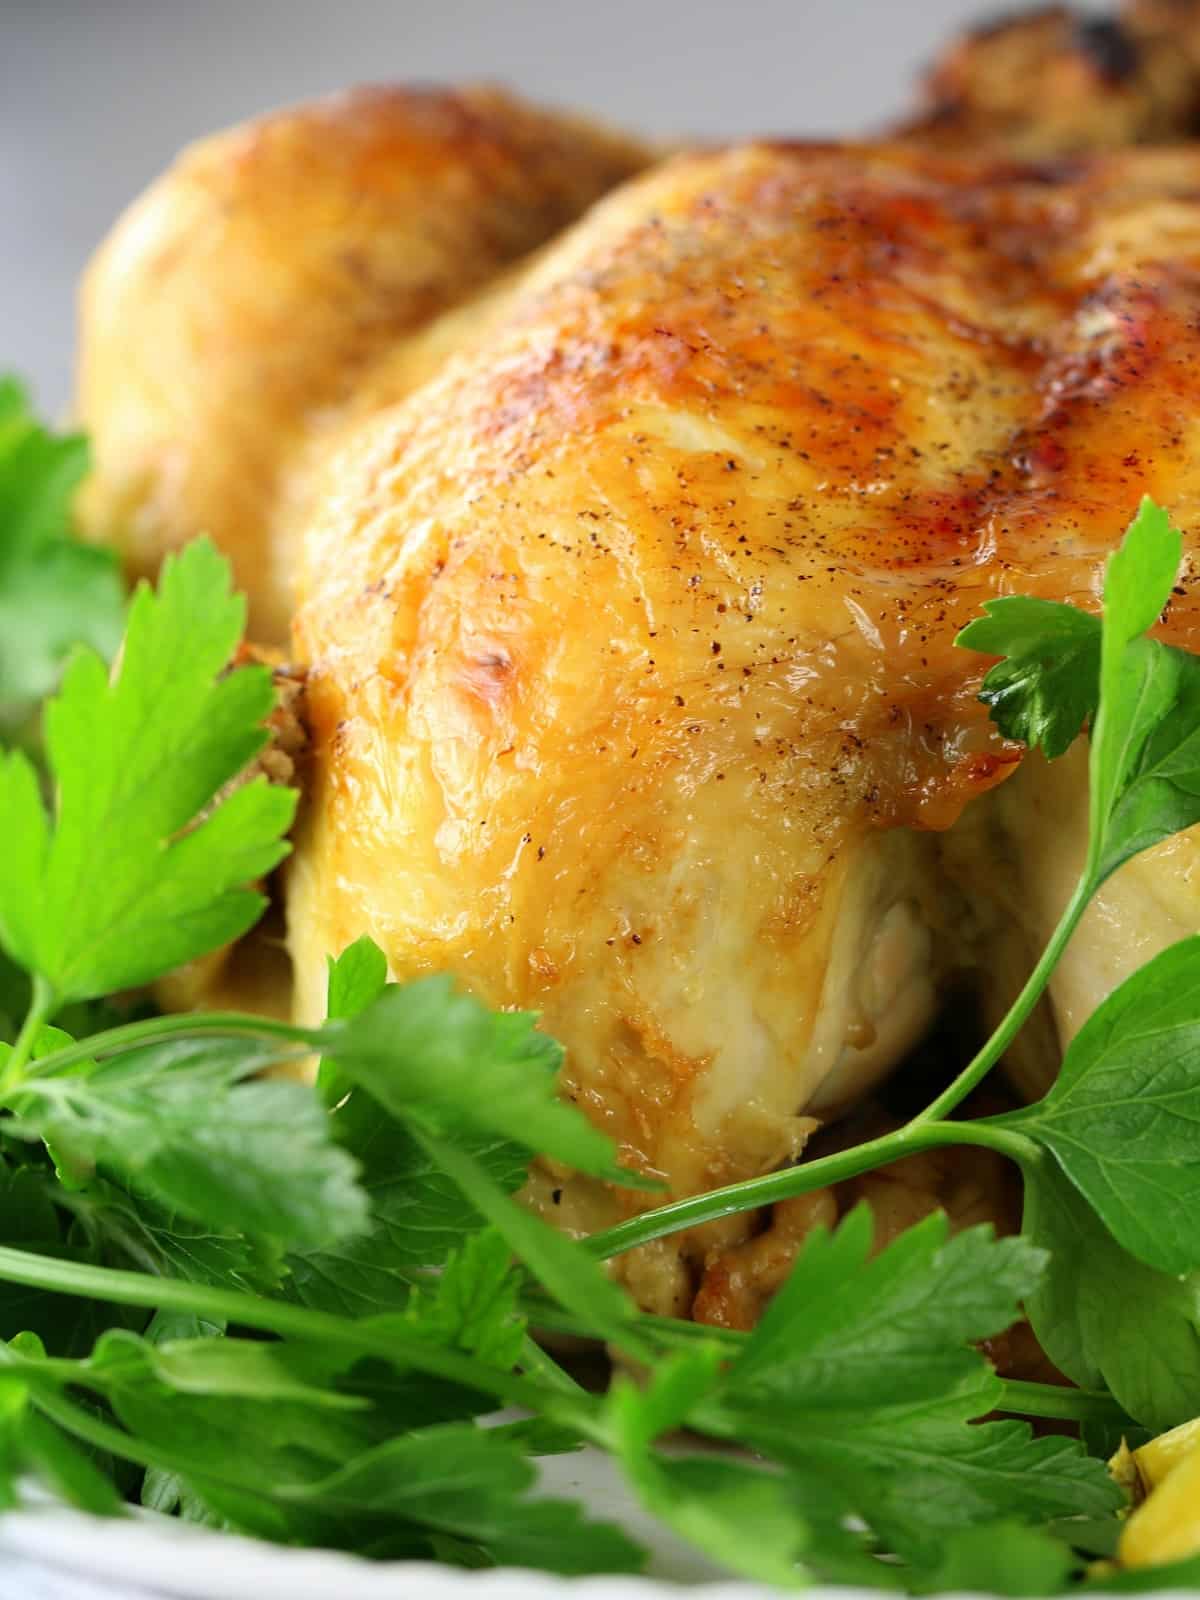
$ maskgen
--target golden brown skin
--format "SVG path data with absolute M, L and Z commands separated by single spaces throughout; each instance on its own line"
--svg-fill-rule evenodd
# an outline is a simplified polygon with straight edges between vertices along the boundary
M 300 534 L 325 486 L 321 467 L 356 422 L 420 385 L 456 348 L 489 327 L 513 280 L 510 268 L 651 159 L 645 147 L 565 116 L 543 113 L 495 90 L 364 89 L 263 117 L 195 145 L 125 214 L 90 266 L 82 294 L 79 411 L 92 436 L 96 467 L 79 501 L 84 532 L 123 548 L 132 575 L 154 574 L 163 553 L 205 530 L 231 555 L 251 602 L 251 634 L 267 643 L 285 643 L 294 605 Z M 949 49 L 929 78 L 928 109 L 902 132 L 913 140 L 953 149 L 988 142 L 1021 154 L 1042 154 L 1190 134 L 1200 125 L 1200 0 L 1135 0 L 1116 32 L 1085 28 L 1068 8 L 1049 8 L 976 33 Z
M 308 664 L 315 775 L 289 886 L 290 939 L 304 1015 L 320 1011 L 326 957 L 366 930 L 384 946 L 396 977 L 446 968 L 492 1004 L 536 1007 L 569 1048 L 564 1090 L 617 1138 L 626 1156 L 685 1193 L 762 1171 L 802 1148 L 812 1121 L 843 1108 L 893 1064 L 931 1011 L 939 974 L 971 959 L 972 898 L 987 899 L 987 852 L 965 885 L 946 871 L 937 835 L 1016 767 L 1020 752 L 998 740 L 975 696 L 982 664 L 952 640 L 987 597 L 1015 590 L 1095 605 L 1103 562 L 1145 491 L 1195 526 L 1200 493 L 1200 152 L 1131 152 L 1050 166 L 939 157 L 906 147 L 758 146 L 678 159 L 609 198 L 518 287 L 497 324 L 409 399 L 382 411 L 337 458 L 336 485 L 311 525 L 296 645 Z M 643 1303 L 686 1311 L 712 1232 L 624 1263 Z M 535 1181 L 531 1198 L 575 1229 L 595 1226 L 636 1201 L 558 1177 Z M 1169 619 L 1175 642 L 1200 646 L 1200 608 L 1189 569 Z
M 950 152 L 982 147 L 1001 148 L 1025 158 L 1184 140 L 1200 136 L 1200 0 L 1133 0 L 1109 16 L 1062 4 L 1013 11 L 967 31 L 942 52 L 925 78 L 921 112 L 895 133 Z
M 122 546 L 132 574 L 154 573 L 164 552 L 206 530 L 234 559 L 238 581 L 251 597 L 251 635 L 269 644 L 286 641 L 308 450 L 346 404 L 360 401 L 376 359 L 398 360 L 413 335 L 557 232 L 647 159 L 640 146 L 569 117 L 541 111 L 492 88 L 441 89 L 363 89 L 269 115 L 194 145 L 123 217 L 89 268 L 82 292 L 79 412 L 92 438 L 96 466 L 80 502 L 83 525 L 92 536 Z M 436 362 L 427 357 L 412 361 L 409 383 Z M 403 379 L 393 370 L 388 392 L 401 393 Z

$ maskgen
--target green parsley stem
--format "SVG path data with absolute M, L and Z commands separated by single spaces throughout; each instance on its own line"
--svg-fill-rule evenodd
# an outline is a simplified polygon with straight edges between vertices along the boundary
M 976 1145 L 992 1149 L 1015 1160 L 1030 1158 L 1032 1143 L 1021 1135 L 984 1124 L 967 1122 L 911 1122 L 896 1131 L 843 1151 L 649 1210 L 589 1237 L 584 1243 L 596 1256 L 607 1258 L 673 1233 L 809 1192 L 858 1175 L 924 1150 L 951 1145 Z
M 53 1395 L 42 1384 L 33 1391 L 33 1403 L 42 1414 L 64 1430 L 100 1450 L 143 1467 L 176 1472 L 180 1465 L 178 1455 L 157 1448 L 94 1415 L 64 1397 Z M 246 1484 L 247 1491 L 257 1494 L 261 1486 Z M 216 1475 L 211 1472 L 197 1475 L 216 1482 Z M 81 1375 L 77 1371 L 69 1381 L 80 1383 Z
M 527 1374 L 538 1379 L 547 1385 L 573 1395 L 587 1392 L 547 1351 L 543 1350 L 533 1337 L 526 1335 L 519 1361 L 520 1368 Z
M 1032 1012 L 1091 898 L 1096 886 L 1093 873 L 1088 867 L 1077 884 L 1069 902 L 1038 962 L 999 1026 L 973 1059 L 943 1092 L 908 1124 L 910 1128 L 930 1123 L 943 1118 L 979 1085 L 1000 1059 Z
M 51 987 L 41 975 L 35 974 L 32 981 L 32 991 L 29 1009 L 0 1076 L 0 1097 L 14 1088 L 28 1075 L 27 1068 L 39 1033 L 54 1009 L 55 998 Z
M 727 1345 L 733 1354 L 743 1345 L 748 1335 L 737 1330 L 650 1314 L 643 1314 L 636 1319 L 637 1328 L 649 1337 L 665 1344 L 686 1343 L 710 1343 Z M 540 1331 L 567 1335 L 595 1342 L 595 1330 L 585 1319 L 574 1313 L 564 1310 L 539 1292 L 531 1291 L 522 1295 L 520 1305 L 531 1326 Z
M 296 1047 L 299 1056 L 310 1055 L 315 1047 L 315 1031 L 250 1014 L 213 1012 L 204 1014 L 188 1013 L 144 1019 L 97 1033 L 38 1059 L 28 1076 L 55 1074 L 78 1062 L 98 1059 L 162 1039 L 225 1038 L 267 1038 L 278 1039 Z
M 1118 1425 L 1133 1426 L 1133 1421 L 1117 1400 L 1105 1392 L 1078 1389 L 1066 1386 L 1004 1379 L 1002 1395 L 996 1409 L 1020 1416 L 1114 1423 Z
M 51 1292 L 85 1296 L 110 1303 L 184 1311 L 305 1341 L 334 1343 L 413 1368 L 445 1380 L 488 1393 L 507 1404 L 522 1406 L 583 1428 L 586 1419 L 578 1411 L 591 1397 L 573 1394 L 569 1399 L 570 1417 L 564 1418 L 564 1391 L 557 1385 L 552 1388 L 492 1367 L 467 1356 L 426 1343 L 405 1330 L 398 1318 L 389 1318 L 386 1326 L 372 1326 L 279 1301 L 193 1282 L 79 1263 L 0 1245 L 0 1279 Z

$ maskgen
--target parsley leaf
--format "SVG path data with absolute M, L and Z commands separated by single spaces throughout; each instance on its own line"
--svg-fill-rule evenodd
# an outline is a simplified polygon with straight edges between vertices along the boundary
M 984 603 L 985 616 L 968 624 L 957 636 L 959 646 L 1003 658 L 985 674 L 978 698 L 989 707 L 991 717 L 1005 737 L 1041 749 L 1050 760 L 1063 755 L 1095 713 L 1099 692 L 1101 620 L 1072 606 L 1031 597 L 1009 596 Z
M 1018 1298 L 1034 1293 L 1047 1259 L 1024 1240 L 994 1240 L 988 1228 L 971 1229 L 949 1240 L 945 1217 L 936 1213 L 871 1259 L 871 1214 L 861 1206 L 831 1235 L 816 1232 L 806 1242 L 788 1280 L 730 1370 L 716 1422 L 723 1436 L 749 1444 L 790 1469 L 810 1492 L 864 1522 L 888 1548 L 921 1565 L 934 1558 L 944 1536 L 951 1530 L 1014 1516 L 1030 1523 L 1067 1512 L 1096 1516 L 1115 1508 L 1119 1499 L 1104 1470 L 1070 1441 L 1033 1438 L 1026 1423 L 976 1423 L 997 1405 L 1002 1387 L 970 1342 L 1006 1328 L 1018 1315 Z
M 44 1254 L 88 1262 L 112 1261 L 101 1243 L 85 1230 L 61 1227 L 59 1201 L 64 1193 L 47 1167 L 40 1165 L 13 1166 L 0 1160 L 0 1243 Z M 56 1355 L 77 1356 L 86 1353 L 103 1329 L 129 1320 L 139 1325 L 146 1317 L 86 1296 L 65 1298 L 5 1283 L 0 1290 L 0 1339 L 11 1338 L 26 1330 L 37 1334 Z
M 28 1411 L 29 1397 L 27 1385 L 14 1373 L 0 1371 L 0 1511 L 15 1509 L 20 1503 L 16 1486 L 25 1463 L 22 1433 Z
M 260 1341 L 203 1338 L 154 1346 L 129 1334 L 103 1337 L 90 1362 L 50 1365 L 24 1340 L 4 1348 L 0 1387 L 18 1374 L 34 1402 L 14 1424 L 15 1448 L 27 1466 L 35 1465 L 28 1416 L 54 1421 L 155 1469 L 158 1484 L 192 1496 L 228 1525 L 280 1541 L 321 1544 L 374 1554 L 445 1555 L 444 1539 L 458 1541 L 471 1564 L 520 1562 L 566 1573 L 637 1570 L 643 1558 L 626 1536 L 607 1524 L 588 1521 L 576 1505 L 527 1497 L 537 1478 L 518 1431 L 453 1422 L 392 1434 L 389 1420 L 354 1389 L 354 1352 L 304 1344 L 265 1345 Z M 62 1392 L 67 1385 L 102 1395 L 128 1432 L 93 1423 Z
M 333 1136 L 359 1163 L 370 1214 L 367 1228 L 331 1249 L 293 1251 L 288 1293 L 305 1305 L 350 1316 L 403 1307 L 411 1296 L 412 1268 L 441 1265 L 483 1221 L 483 1216 L 408 1130 L 362 1088 L 354 1088 L 330 1059 L 323 1060 L 318 1081 L 327 1100 L 339 1102 L 333 1114 Z M 386 959 L 379 948 L 365 935 L 329 963 L 328 1018 L 341 1019 L 358 1015 L 382 996 L 388 987 Z M 522 1185 L 532 1152 L 524 1146 L 492 1134 L 460 1134 L 456 1141 L 506 1194 Z
M 360 1229 L 366 1222 L 366 1200 L 355 1181 L 356 1163 L 330 1139 L 329 1117 L 308 1085 L 280 1080 L 245 1081 L 270 1055 L 259 1044 L 181 1039 L 135 1049 L 107 1061 L 29 1076 L 4 1094 L 20 1133 L 43 1137 L 72 1183 L 82 1182 L 95 1168 L 196 1222 L 288 1244 L 323 1246 Z M 55 1029 L 42 1029 L 52 1045 L 64 1038 Z M 0 1045 L 0 1069 L 9 1048 Z
M 1118 1242 L 1140 1261 L 1173 1275 L 1200 1269 L 1200 1235 L 1195 1224 L 1200 1211 L 1200 936 L 1169 947 L 1123 982 L 1091 1016 L 1071 1043 L 1056 1081 L 1041 1102 L 995 1121 L 1029 1136 L 1050 1152 Z
M 1097 884 L 1105 879 L 1123 862 L 1200 820 L 1200 664 L 1196 657 L 1146 638 L 1127 645 L 1112 696 L 1113 722 L 1124 712 L 1128 720 L 1109 735 L 1107 725 L 1099 723 L 1093 758 L 1093 809 L 1108 802 L 1108 816 L 1095 823 L 1101 842 L 1095 871 Z
M 808 1542 L 808 1531 L 794 1487 L 778 1475 L 738 1460 L 696 1455 L 667 1457 L 651 1448 L 658 1436 L 681 1425 L 716 1381 L 720 1348 L 704 1347 L 673 1356 L 656 1371 L 642 1391 L 623 1378 L 615 1381 L 607 1401 L 606 1418 L 616 1455 L 643 1503 L 666 1524 L 723 1566 L 758 1581 L 789 1589 L 806 1587 L 810 1579 L 798 1562 Z
M 612 1143 L 575 1108 L 555 1098 L 555 1076 L 562 1048 L 535 1029 L 535 1017 L 524 1013 L 492 1013 L 444 979 L 424 979 L 405 985 L 381 985 L 383 962 L 362 939 L 331 967 L 331 1003 L 340 1010 L 369 1001 L 356 1015 L 330 1021 L 322 1032 L 327 1082 L 349 1080 L 403 1124 L 429 1168 L 449 1179 L 470 1211 L 490 1222 L 561 1305 L 586 1319 L 595 1334 L 634 1349 L 633 1308 L 624 1293 L 587 1254 L 512 1199 L 479 1154 L 491 1155 L 498 1134 L 512 1153 L 530 1145 L 581 1170 L 629 1184 L 641 1181 L 616 1165 Z M 503 1181 L 511 1172 L 511 1158 L 502 1147 L 497 1161 Z M 428 1204 L 432 1190 L 428 1181 L 417 1195 Z M 388 1140 L 391 1156 L 397 1155 L 395 1140 Z
M 813 1232 L 787 1280 L 771 1301 L 732 1370 L 730 1380 L 740 1394 L 813 1410 L 884 1406 L 945 1394 L 983 1370 L 972 1342 L 1003 1330 L 1016 1319 L 1018 1304 L 1038 1286 L 1047 1262 L 1046 1254 L 1023 1239 L 995 1240 L 989 1227 L 973 1228 L 949 1239 L 945 1217 L 940 1212 L 911 1227 L 877 1256 L 870 1255 L 874 1222 L 867 1206 L 858 1206 L 834 1233 Z
M 83 1191 L 57 1191 L 55 1198 L 59 1205 L 68 1208 L 75 1220 L 75 1234 L 90 1241 L 96 1257 L 162 1276 L 175 1276 L 199 1283 L 225 1285 L 248 1290 L 277 1288 L 283 1268 L 282 1253 L 276 1241 L 247 1235 L 241 1227 L 198 1223 L 138 1191 L 93 1177 Z
M 75 542 L 70 535 L 70 506 L 74 492 L 87 470 L 89 453 L 83 435 L 55 435 L 41 427 L 31 412 L 25 391 L 14 378 L 0 378 L 0 728 L 17 728 L 56 684 L 63 662 L 72 646 L 83 643 L 110 659 L 119 642 L 123 608 L 122 583 L 113 553 Z
M 344 1352 L 330 1352 L 319 1347 L 219 1337 L 171 1339 L 156 1344 L 129 1332 L 112 1332 L 102 1336 L 79 1378 L 111 1394 L 141 1382 L 190 1395 L 217 1394 L 261 1401 L 297 1402 L 320 1410 L 353 1411 L 364 1409 L 365 1401 L 336 1389 L 332 1382 L 351 1362 Z
M 1200 1274 L 1177 1276 L 1157 1272 L 1125 1252 L 1055 1163 L 1048 1161 L 1025 1168 L 1025 1232 L 1031 1240 L 1051 1253 L 1052 1268 L 1026 1301 L 1026 1310 L 1041 1345 L 1056 1367 L 1085 1388 L 1106 1385 L 1129 1413 L 1156 1433 L 1200 1413 Z
M 468 1153 L 447 1142 L 418 1133 L 418 1140 L 432 1158 L 504 1238 L 538 1281 L 560 1304 L 584 1319 L 598 1337 L 609 1340 L 632 1355 L 645 1354 L 635 1330 L 635 1309 L 622 1288 L 607 1275 L 603 1266 L 575 1243 L 508 1196 Z
M 449 1258 L 432 1291 L 413 1295 L 406 1316 L 451 1348 L 458 1348 L 503 1369 L 517 1366 L 521 1355 L 526 1323 L 518 1310 L 520 1275 L 514 1270 L 510 1251 L 502 1236 L 491 1229 L 467 1237 L 460 1250 Z
M 360 1185 L 367 1198 L 369 1216 L 363 1229 L 324 1249 L 293 1249 L 286 1260 L 290 1271 L 286 1292 L 304 1305 L 354 1317 L 402 1307 L 409 1300 L 413 1269 L 441 1265 L 485 1220 L 477 1209 L 414 1137 L 362 1091 L 356 1089 L 332 1115 L 332 1135 L 360 1165 Z M 524 1183 L 528 1155 L 507 1141 L 481 1137 L 457 1142 L 504 1193 L 512 1193 Z
M 536 1029 L 536 1017 L 525 1012 L 495 1013 L 455 987 L 452 978 L 439 976 L 386 987 L 370 1005 L 354 1017 L 330 1021 L 323 1033 L 325 1052 L 342 1074 L 400 1120 L 420 1125 L 435 1134 L 500 1136 L 592 1174 L 632 1187 L 658 1187 L 617 1164 L 611 1140 L 556 1095 L 556 1073 L 562 1059 L 561 1046 Z
M 157 595 L 144 586 L 134 596 L 120 662 L 111 682 L 99 656 L 85 651 L 74 657 L 45 716 L 47 750 L 57 794 L 53 823 L 45 814 L 32 764 L 18 751 L 0 762 L 0 827 L 9 843 L 0 860 L 0 941 L 20 964 L 43 981 L 56 1005 L 146 983 L 183 962 L 239 936 L 255 922 L 266 902 L 248 886 L 282 859 L 296 796 L 259 778 L 217 798 L 264 744 L 273 694 L 268 672 L 253 666 L 225 672 L 244 623 L 244 601 L 229 594 L 229 565 L 203 540 L 165 563 Z
M 1044 1532 L 1009 1521 L 954 1531 L 946 1537 L 937 1564 L 920 1583 L 920 1593 L 982 1593 L 1018 1597 L 1046 1596 L 1060 1592 L 1080 1564 L 1068 1545 Z
M 467 1424 L 447 1424 L 399 1437 L 336 1470 L 297 1499 L 330 1517 L 362 1516 L 382 1523 L 380 1530 L 393 1537 L 396 1520 L 463 1540 L 498 1565 L 534 1566 L 566 1575 L 638 1571 L 644 1563 L 642 1553 L 614 1525 L 589 1521 L 581 1508 L 569 1502 L 526 1498 L 538 1475 L 532 1463 L 503 1437 Z
M 24 1466 L 37 1475 L 50 1491 L 68 1503 L 95 1515 L 108 1516 L 118 1515 L 123 1508 L 121 1498 L 111 1479 L 91 1459 L 52 1424 L 31 1410 L 21 1421 L 19 1444 Z
M 387 961 L 383 950 L 364 934 L 335 958 L 330 958 L 328 964 L 327 1016 L 331 1020 L 356 1016 L 380 997 L 388 986 Z
M 971 1342 L 1007 1327 L 1018 1315 L 1018 1298 L 1033 1292 L 1045 1267 L 1045 1255 L 1024 1240 L 995 1241 L 984 1227 L 950 1238 L 944 1216 L 931 1216 L 872 1258 L 870 1214 L 860 1207 L 832 1234 L 810 1234 L 789 1276 L 756 1330 L 733 1352 L 724 1342 L 683 1349 L 661 1366 L 647 1391 L 619 1390 L 609 1402 L 616 1449 L 648 1506 L 722 1562 L 749 1576 L 794 1584 L 798 1555 L 810 1573 L 845 1581 L 889 1583 L 896 1569 L 879 1570 L 871 1548 L 887 1550 L 909 1562 L 918 1587 L 941 1560 L 947 1537 L 1004 1520 L 1035 1526 L 1057 1517 L 1110 1515 L 1122 1501 L 1102 1464 L 1087 1457 L 1074 1440 L 1034 1437 L 1028 1425 L 1017 1421 L 979 1422 L 1000 1403 L 1003 1387 Z M 752 1479 L 689 1465 L 679 1473 L 645 1452 L 651 1439 L 684 1423 L 712 1437 L 748 1446 L 773 1463 L 774 1475 Z
M 469 1236 L 451 1257 L 432 1285 L 410 1289 L 408 1304 L 401 1315 L 381 1315 L 368 1320 L 372 1330 L 385 1334 L 395 1330 L 474 1357 L 500 1371 L 510 1371 L 520 1363 L 525 1348 L 526 1326 L 517 1306 L 521 1277 L 505 1241 L 492 1231 Z M 359 1364 L 349 1384 L 354 1393 L 366 1396 L 399 1430 L 468 1418 L 490 1408 L 487 1393 L 376 1361 Z
M 361 1525 L 355 1544 L 362 1547 L 364 1534 L 393 1542 L 398 1533 L 447 1534 L 463 1541 L 490 1565 L 534 1566 L 563 1575 L 640 1571 L 644 1555 L 611 1523 L 593 1522 L 572 1502 L 525 1498 L 539 1476 L 525 1454 L 502 1435 L 457 1421 L 390 1439 L 290 1497 L 302 1515 L 318 1518 L 319 1528 L 332 1530 L 325 1542 L 338 1545 L 338 1525 Z M 372 1554 L 390 1554 L 386 1543 Z
M 1200 659 L 1143 636 L 1158 619 L 1171 594 L 1181 561 L 1181 539 L 1166 513 L 1147 497 L 1107 565 L 1100 622 L 1067 604 L 1013 597 L 987 603 L 987 616 L 968 625 L 957 637 L 960 645 L 1005 657 L 985 677 L 980 694 L 1004 734 L 1040 746 L 1051 759 L 1062 754 L 1085 722 L 1091 722 L 1089 852 L 1079 899 L 1082 903 L 1123 862 L 1200 820 Z
M 1086 1456 L 1075 1440 L 1034 1437 L 1028 1424 L 1014 1420 L 979 1422 L 1000 1402 L 1000 1382 L 983 1379 L 944 1399 L 808 1417 L 789 1417 L 777 1406 L 730 1404 L 735 1425 L 730 1435 L 790 1468 L 807 1492 L 838 1499 L 844 1516 L 861 1517 L 884 1548 L 921 1567 L 935 1561 L 946 1536 L 956 1529 L 1011 1518 L 1033 1525 L 1066 1514 L 1097 1516 L 1115 1512 L 1121 1501 L 1102 1464 Z
M 388 987 L 387 962 L 383 950 L 364 934 L 335 958 L 328 958 L 327 1008 L 326 1022 L 355 1017 L 380 998 Z M 318 1086 L 327 1105 L 335 1106 L 351 1097 L 351 1083 L 330 1058 L 321 1060 L 318 1075 Z M 358 1098 L 360 1106 L 364 1096 L 360 1093 Z M 377 1118 L 381 1113 L 378 1107 L 374 1114 Z

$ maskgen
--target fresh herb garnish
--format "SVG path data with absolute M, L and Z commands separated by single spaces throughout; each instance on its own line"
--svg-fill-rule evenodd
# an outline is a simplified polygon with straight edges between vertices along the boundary
M 45 714 L 45 737 L 55 796 L 53 819 L 46 815 L 33 763 L 21 752 L 12 752 L 0 768 L 0 828 L 7 842 L 0 864 L 0 942 L 34 979 L 33 1026 L 65 1004 L 143 983 L 242 934 L 259 918 L 266 901 L 250 884 L 281 860 L 296 796 L 261 777 L 221 794 L 265 743 L 274 690 L 264 667 L 226 669 L 244 628 L 245 602 L 229 593 L 228 564 L 203 540 L 165 563 L 157 595 L 143 585 L 134 596 L 120 659 L 111 677 L 100 658 L 87 649 L 77 652 Z M 8 1070 L 15 1076 L 31 1046 L 32 1027 L 28 1019 Z
M 53 435 L 32 414 L 24 388 L 12 377 L 0 377 L 0 737 L 21 735 L 42 699 L 53 689 L 70 648 L 85 642 L 107 658 L 114 652 L 121 636 L 123 597 L 117 562 L 110 551 L 80 544 L 70 537 L 70 506 L 75 491 L 88 469 L 88 445 L 81 434 Z
M 0 1350 L 0 1506 L 14 1505 L 25 1473 L 87 1511 L 115 1515 L 130 1489 L 158 1509 L 292 1543 L 330 1544 L 376 1556 L 529 1565 L 569 1574 L 636 1569 L 643 1557 L 625 1534 L 570 1504 L 531 1497 L 535 1455 L 585 1444 L 610 1452 L 647 1508 L 720 1567 L 787 1588 L 818 1578 L 928 1593 L 951 1585 L 1022 1595 L 1078 1587 L 1092 1558 L 1112 1553 L 1123 1495 L 1079 1438 L 1036 1437 L 1021 1416 L 1056 1418 L 1092 1443 L 1200 1413 L 1200 1064 L 1200 940 L 1176 946 L 1125 983 L 1076 1036 L 1056 1085 L 1037 1106 L 977 1123 L 949 1118 L 1028 1017 L 1092 893 L 1124 859 L 1200 819 L 1200 662 L 1144 636 L 1167 602 L 1181 555 L 1167 517 L 1147 501 L 1108 570 L 1103 618 L 1041 600 L 997 600 L 961 641 L 999 657 L 982 690 L 1002 731 L 1056 756 L 1091 728 L 1092 808 L 1086 871 L 1043 958 L 995 1036 L 933 1104 L 892 1135 L 767 1177 L 645 1211 L 586 1242 L 567 1240 L 512 1198 L 538 1154 L 633 1189 L 609 1141 L 553 1092 L 561 1051 L 523 1014 L 493 1014 L 442 978 L 389 985 L 383 953 L 362 939 L 331 965 L 328 1022 L 309 1029 L 238 1014 L 122 1017 L 103 1000 L 239 936 L 263 908 L 262 878 L 282 858 L 294 797 L 244 773 L 264 741 L 272 688 L 260 668 L 229 668 L 243 620 L 222 560 L 202 542 L 167 565 L 158 593 L 139 591 L 113 675 L 93 649 L 76 653 L 43 716 L 53 811 L 35 759 L 13 752 L 0 764 L 0 1014 Z M 599 1258 L 929 1149 L 974 1142 L 1014 1158 L 1026 1180 L 1025 1238 L 1001 1240 L 930 1217 L 874 1256 L 866 1210 L 811 1236 L 753 1334 L 737 1334 L 638 1313 Z M 0 621 L 36 574 L 76 561 L 64 522 L 83 447 L 39 433 L 10 389 L 0 389 Z M 1001 1381 L 977 1348 L 1026 1311 L 1049 1354 L 1082 1388 Z M 597 1339 L 651 1376 L 586 1393 L 531 1335 L 539 1327 Z M 78 607 L 73 638 L 46 630 L 38 670 L 18 680 L 0 652 L 0 701 L 27 716 L 74 642 L 111 650 L 96 608 Z M 323 1062 L 316 1087 L 258 1074 L 317 1055 Z M 530 1419 L 481 1428 L 479 1420 L 508 1405 Z

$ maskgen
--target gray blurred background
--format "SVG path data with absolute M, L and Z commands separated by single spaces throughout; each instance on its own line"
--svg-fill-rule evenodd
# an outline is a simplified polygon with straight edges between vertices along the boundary
M 75 282 L 89 253 L 122 207 L 192 138 L 271 106 L 361 81 L 491 78 L 538 97 L 658 134 L 841 133 L 868 129 L 906 106 L 915 74 L 950 30 L 995 8 L 995 0 L 510 0 L 0 0 L 0 369 L 13 368 L 31 378 L 42 407 L 61 412 L 70 396 Z

